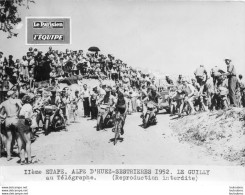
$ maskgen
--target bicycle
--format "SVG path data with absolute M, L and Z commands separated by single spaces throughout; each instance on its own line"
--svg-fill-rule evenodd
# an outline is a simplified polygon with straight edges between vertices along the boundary
M 114 131 L 115 135 L 114 140 L 114 145 L 116 145 L 117 141 L 120 137 L 120 135 L 122 128 L 122 122 L 123 120 L 121 115 L 119 111 L 117 111 L 115 115 L 115 124 Z

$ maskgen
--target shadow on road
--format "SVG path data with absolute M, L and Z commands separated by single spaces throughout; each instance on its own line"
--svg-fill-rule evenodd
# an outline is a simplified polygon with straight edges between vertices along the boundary
M 164 111 L 165 112 L 160 112 L 156 114 L 158 115 L 165 115 L 170 114 L 168 112 Z
M 175 117 L 171 119 L 169 120 L 175 120 L 179 119 L 179 117 Z
M 116 139 L 119 141 L 122 142 L 124 141 L 124 138 L 120 137 Z M 110 142 L 114 143 L 115 139 L 116 138 L 111 138 L 108 143 L 112 143 Z

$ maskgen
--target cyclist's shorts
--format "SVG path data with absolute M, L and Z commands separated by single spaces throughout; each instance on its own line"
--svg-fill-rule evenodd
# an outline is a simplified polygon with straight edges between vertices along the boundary
M 123 108 L 123 106 L 118 106 L 116 107 L 116 111 L 119 111 L 121 113 L 119 114 L 124 114 L 126 110 L 126 104 Z

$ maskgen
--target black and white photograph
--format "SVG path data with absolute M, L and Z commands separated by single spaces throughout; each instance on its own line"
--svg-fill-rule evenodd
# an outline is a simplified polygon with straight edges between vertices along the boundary
M 148 1 L 134 1 L 38 0 L 0 0 L 0 167 L 27 167 L 53 165 L 182 165 L 245 167 L 245 2 Z

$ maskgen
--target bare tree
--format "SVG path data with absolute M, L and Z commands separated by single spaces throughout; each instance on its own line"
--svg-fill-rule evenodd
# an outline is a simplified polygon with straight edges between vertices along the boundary
M 34 1 L 32 0 L 0 0 L 0 31 L 4 31 L 3 32 L 8 34 L 7 38 L 12 38 L 14 35 L 15 37 L 19 34 L 17 33 L 15 33 L 13 29 L 14 26 L 21 22 L 21 18 L 19 12 L 19 8 L 23 6 L 25 6 L 28 10 L 29 8 L 29 3 L 34 3 Z

